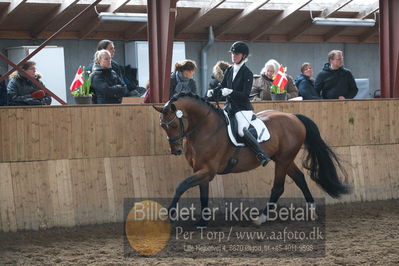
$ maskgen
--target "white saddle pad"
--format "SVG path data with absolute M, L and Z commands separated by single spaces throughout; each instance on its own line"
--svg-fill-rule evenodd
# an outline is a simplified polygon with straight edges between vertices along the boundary
M 254 119 L 256 120 L 252 120 L 250 124 L 253 125 L 256 130 L 258 137 L 258 139 L 257 139 L 259 143 L 264 142 L 270 139 L 270 134 L 265 124 L 258 118 Z M 224 111 L 224 114 L 229 123 L 227 127 L 228 134 L 231 141 L 235 146 L 246 146 L 245 144 L 237 141 L 232 132 L 231 123 L 228 115 L 226 111 Z

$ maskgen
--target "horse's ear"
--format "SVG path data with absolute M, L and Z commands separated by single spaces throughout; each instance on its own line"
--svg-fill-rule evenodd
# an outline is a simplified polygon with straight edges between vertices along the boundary
M 154 105 L 152 105 L 153 108 L 160 113 L 162 113 L 163 109 L 163 107 L 159 107 Z

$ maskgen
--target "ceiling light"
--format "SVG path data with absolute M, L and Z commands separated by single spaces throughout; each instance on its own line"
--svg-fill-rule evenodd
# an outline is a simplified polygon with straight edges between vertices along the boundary
M 373 19 L 366 19 L 346 18 L 329 18 L 315 17 L 317 18 L 313 18 L 313 24 L 317 25 L 338 26 L 367 26 L 371 27 L 375 25 L 376 21 Z
M 146 22 L 148 21 L 148 17 L 146 13 L 115 13 L 105 12 L 101 12 L 98 14 L 98 18 L 101 20 L 112 21 L 119 21 L 138 22 Z

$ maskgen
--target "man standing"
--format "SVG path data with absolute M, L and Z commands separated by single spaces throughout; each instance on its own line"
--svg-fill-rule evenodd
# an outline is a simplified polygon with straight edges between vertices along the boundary
M 351 72 L 347 69 L 343 67 L 344 61 L 343 52 L 339 50 L 331 50 L 328 55 L 328 60 L 329 62 L 325 64 L 323 69 L 317 76 L 315 83 L 315 88 L 318 93 L 320 93 L 323 99 L 348 99 L 354 98 L 358 91 L 354 78 Z

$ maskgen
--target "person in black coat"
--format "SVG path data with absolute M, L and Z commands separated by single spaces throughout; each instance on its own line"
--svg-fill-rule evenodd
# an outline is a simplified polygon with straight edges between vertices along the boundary
M 113 58 L 115 54 L 115 49 L 114 44 L 112 41 L 108 40 L 101 40 L 97 45 L 97 51 L 104 50 L 106 50 L 110 52 L 111 58 L 111 67 L 120 77 L 123 82 L 124 80 L 124 70 L 122 66 L 116 61 Z M 93 70 L 94 65 L 92 62 L 87 68 L 87 70 Z
M 171 73 L 170 88 L 170 98 L 174 97 L 173 96 L 183 92 L 183 93 L 187 93 L 191 92 L 193 94 L 197 94 L 197 88 L 196 83 L 193 77 L 197 68 L 196 63 L 192 60 L 184 60 L 181 62 L 176 62 L 174 72 Z
M 249 54 L 249 47 L 243 42 L 238 41 L 233 44 L 230 49 L 233 65 L 231 66 L 225 71 L 223 80 L 221 83 L 221 94 L 226 97 L 225 109 L 229 116 L 233 116 L 236 118 L 238 125 L 238 133 L 244 140 L 246 144 L 256 155 L 262 166 L 265 166 L 270 160 L 270 159 L 261 147 L 254 136 L 250 132 L 248 129 L 251 121 L 254 115 L 252 106 L 250 102 L 249 97 L 252 88 L 253 78 L 253 74 L 245 64 L 246 61 Z M 208 90 L 207 95 L 208 97 L 212 97 L 216 90 Z
M 8 101 L 8 105 L 14 106 L 37 105 L 50 105 L 52 100 L 50 96 L 43 90 L 18 72 L 14 72 L 14 73 L 10 75 L 10 80 L 7 87 Z M 26 71 L 28 75 L 35 78 L 39 82 L 43 84 L 40 80 L 42 76 L 36 72 L 36 63 L 33 61 L 27 61 L 21 68 Z
M 348 69 L 344 68 L 344 59 L 342 51 L 337 50 L 333 50 L 329 52 L 328 57 L 329 62 L 325 64 L 322 71 L 317 75 L 315 83 L 315 89 L 317 93 L 321 93 L 322 99 L 350 99 L 355 97 L 358 91 L 354 78 L 352 74 Z
M 320 95 L 317 93 L 314 87 L 313 70 L 312 66 L 310 63 L 306 62 L 302 64 L 301 69 L 301 74 L 296 77 L 295 80 L 295 84 L 299 91 L 299 95 L 304 99 L 302 100 L 314 100 L 321 99 Z
M 94 103 L 101 104 L 117 104 L 121 103 L 123 96 L 127 93 L 127 89 L 125 83 L 121 79 L 119 75 L 111 68 L 111 54 L 106 50 L 101 50 L 96 52 L 95 56 L 95 60 L 93 70 L 91 74 L 91 87 L 94 91 L 96 102 Z

